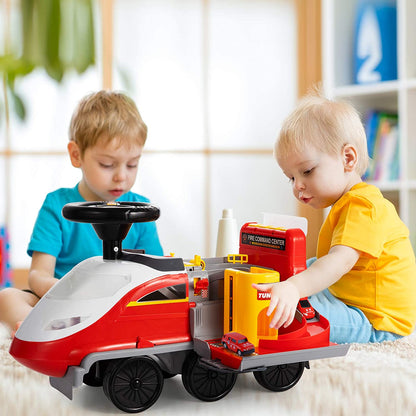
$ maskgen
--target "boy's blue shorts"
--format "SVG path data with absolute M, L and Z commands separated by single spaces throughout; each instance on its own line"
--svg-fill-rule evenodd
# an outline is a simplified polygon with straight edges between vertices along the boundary
M 386 331 L 381 331 L 375 329 L 361 310 L 355 307 L 349 306 L 344 303 L 330 293 L 328 289 L 323 290 L 323 291 L 309 297 L 309 300 L 313 308 L 330 321 L 330 341 L 337 343 L 362 343 L 373 342 L 392 341 L 401 338 L 403 336 Z M 312 263 L 309 258 L 308 266 Z

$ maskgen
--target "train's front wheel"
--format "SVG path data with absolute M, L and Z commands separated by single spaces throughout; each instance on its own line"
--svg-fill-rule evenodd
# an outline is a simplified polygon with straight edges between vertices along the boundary
M 152 406 L 158 399 L 162 390 L 164 379 L 161 369 L 155 361 L 147 357 L 134 357 L 123 360 L 118 360 L 109 365 L 106 371 L 103 382 L 103 388 L 106 395 L 113 403 L 117 407 L 124 412 L 137 413 L 145 410 Z

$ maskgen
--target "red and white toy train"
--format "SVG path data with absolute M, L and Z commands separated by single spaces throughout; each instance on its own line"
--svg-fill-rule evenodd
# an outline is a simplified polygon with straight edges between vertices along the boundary
M 62 215 L 71 220 L 92 223 L 103 244 L 103 257 L 92 257 L 77 265 L 54 286 L 39 302 L 17 331 L 10 348 L 11 355 L 23 365 L 49 376 L 52 385 L 71 399 L 74 388 L 85 384 L 103 387 L 105 393 L 115 406 L 126 412 L 140 412 L 152 406 L 160 396 L 165 378 L 181 373 L 184 386 L 191 395 L 203 401 L 219 400 L 230 392 L 240 372 L 252 372 L 261 386 L 273 391 L 285 391 L 296 384 L 310 360 L 345 355 L 349 347 L 329 342 L 329 322 L 307 305 L 300 306 L 292 325 L 278 333 L 270 329 L 265 314 L 269 302 L 267 294 L 255 291 L 251 284 L 282 280 L 306 268 L 305 235 L 300 229 L 279 229 L 248 222 L 241 228 L 239 252 L 224 258 L 198 258 L 188 261 L 173 257 L 159 257 L 122 249 L 121 243 L 133 222 L 152 221 L 159 217 L 159 209 L 147 203 L 115 203 L 79 203 L 65 205 Z M 255 348 L 237 348 L 240 337 Z M 241 334 L 230 338 L 222 335 L 236 332 Z

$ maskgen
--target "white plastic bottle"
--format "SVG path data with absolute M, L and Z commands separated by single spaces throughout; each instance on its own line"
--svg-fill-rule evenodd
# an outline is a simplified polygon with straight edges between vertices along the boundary
M 222 217 L 219 221 L 218 230 L 216 250 L 216 257 L 225 257 L 231 254 L 239 254 L 239 237 L 236 219 L 233 216 L 233 209 L 223 209 Z

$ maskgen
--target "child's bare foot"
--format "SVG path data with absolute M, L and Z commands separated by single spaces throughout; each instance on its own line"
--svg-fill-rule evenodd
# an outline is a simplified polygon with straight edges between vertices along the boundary
M 18 321 L 15 326 L 15 329 L 12 331 L 11 336 L 13 338 L 14 338 L 17 331 L 21 325 L 23 321 Z

